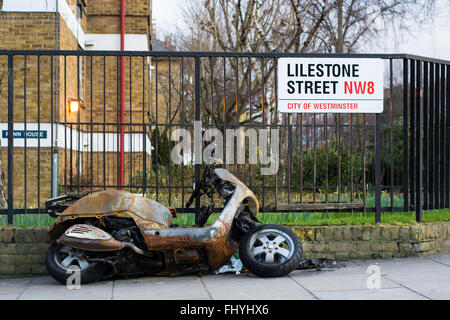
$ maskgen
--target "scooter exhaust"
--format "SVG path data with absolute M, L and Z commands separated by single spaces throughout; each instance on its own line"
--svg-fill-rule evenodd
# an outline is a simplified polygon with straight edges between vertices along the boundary
M 75 224 L 66 230 L 62 236 L 56 242 L 78 249 L 89 251 L 116 251 L 121 250 L 126 247 L 131 249 L 138 254 L 145 255 L 143 250 L 128 242 L 122 242 L 115 239 L 108 233 L 94 226 L 85 224 Z

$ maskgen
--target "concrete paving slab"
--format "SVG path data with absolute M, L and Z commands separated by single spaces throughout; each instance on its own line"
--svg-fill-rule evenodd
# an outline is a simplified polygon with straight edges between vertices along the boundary
M 266 299 L 270 300 L 283 299 L 429 299 L 450 299 L 450 268 L 449 264 L 450 252 L 432 256 L 383 260 L 365 260 L 346 262 L 346 267 L 331 271 L 299 270 L 292 272 L 288 277 L 274 278 L 260 278 L 248 273 L 237 275 L 233 274 L 209 275 L 201 277 L 187 276 L 173 278 L 167 277 L 152 277 L 107 281 L 81 286 L 81 290 L 70 290 L 48 276 L 44 277 L 9 279 L 0 279 L 0 300 L 27 299 L 48 299 L 55 300 L 90 299 L 217 299 L 244 299 L 253 300 Z M 381 289 L 367 289 L 368 269 L 370 265 L 380 266 L 381 282 Z
M 430 257 L 413 257 L 409 258 L 404 258 L 382 259 L 360 260 L 355 260 L 354 263 L 361 267 L 365 267 L 366 268 L 370 265 L 396 266 L 400 266 L 403 267 L 410 264 L 415 264 L 413 265 L 422 264 L 426 264 L 430 262 Z
M 202 277 L 202 280 L 213 299 L 234 299 L 239 300 L 243 299 L 252 300 L 259 300 L 263 299 L 276 300 L 290 299 L 295 300 L 310 300 L 315 298 L 309 293 L 289 277 L 273 278 L 259 278 L 253 275 L 245 273 L 237 275 L 233 274 L 229 274 L 206 276 Z
M 290 276 L 292 278 L 301 285 L 312 292 L 321 291 L 346 290 L 367 289 L 367 281 L 370 275 L 366 273 L 366 268 L 362 268 L 356 273 L 347 273 L 340 270 L 336 270 L 333 272 L 322 272 L 312 271 L 296 273 L 291 273 Z M 394 288 L 401 286 L 383 277 L 381 277 L 381 288 Z
M 12 294 L 16 294 L 18 295 L 29 286 L 33 279 L 34 278 L 20 278 L 18 279 L 0 279 L 0 295 Z
M 315 269 L 295 270 L 289 274 L 291 275 L 295 275 L 300 274 L 307 277 L 309 276 L 313 276 L 317 274 L 332 274 L 347 275 L 362 274 L 366 274 L 366 270 L 367 268 L 356 264 L 353 262 L 344 262 L 345 266 L 338 268 L 327 268 L 319 270 Z
M 450 253 L 446 253 L 448 254 L 440 254 L 429 257 L 426 257 L 436 262 L 444 264 L 450 267 Z
M 130 299 L 135 300 L 144 300 L 149 299 L 156 300 L 165 299 L 169 300 L 188 299 L 211 299 L 201 280 L 199 277 L 179 277 L 175 278 L 159 277 L 149 277 L 145 278 L 128 280 L 116 280 L 114 285 L 112 298 L 116 300 L 126 300 Z
M 311 272 L 312 274 L 317 273 L 332 273 L 337 272 L 340 274 L 352 274 L 359 273 L 363 274 L 366 272 L 364 268 L 361 268 L 361 266 L 352 261 L 342 261 L 344 262 L 339 262 L 340 267 L 332 268 L 325 268 L 319 271 L 317 269 L 313 269 L 295 270 L 290 275 L 294 274 L 307 272 L 307 273 Z
M 450 299 L 450 266 L 434 261 L 433 262 L 434 257 L 421 257 L 404 259 L 378 260 L 377 262 L 380 267 L 381 273 L 384 276 L 388 279 L 397 283 L 406 288 L 432 299 Z
M 0 300 L 17 300 L 20 295 L 21 294 L 0 294 Z
M 388 300 L 426 300 L 426 298 L 407 289 L 403 288 L 387 288 L 383 289 L 374 289 L 352 290 L 325 291 L 317 292 L 313 292 L 322 300 Z
M 39 277 L 33 279 L 29 286 L 24 290 L 19 299 L 22 300 L 81 300 L 79 299 L 88 300 L 109 300 L 112 295 L 112 291 L 113 281 L 107 281 L 91 284 L 81 285 L 80 290 L 71 290 L 67 288 L 67 286 L 61 284 L 50 277 Z

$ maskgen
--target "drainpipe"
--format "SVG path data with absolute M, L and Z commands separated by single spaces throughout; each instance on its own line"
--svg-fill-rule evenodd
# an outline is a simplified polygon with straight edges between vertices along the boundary
M 55 123 L 50 124 L 55 127 L 55 134 L 52 157 L 53 166 L 52 167 L 52 185 L 51 189 L 52 193 L 52 197 L 58 196 L 58 147 L 59 149 L 58 142 L 59 114 L 59 106 L 57 106 L 56 110 L 55 119 Z M 56 50 L 59 50 L 59 1 L 56 1 L 55 25 L 55 40 Z M 56 67 L 56 74 L 58 74 L 59 66 L 59 59 L 55 59 Z M 55 100 L 59 102 L 59 99 Z M 53 140 L 52 143 L 53 145 Z
M 124 56 L 120 56 L 120 94 L 121 98 L 120 105 L 120 162 L 120 186 L 124 186 L 124 124 L 123 126 L 124 121 L 125 99 L 125 69 Z M 121 26 L 121 51 L 125 51 L 125 0 L 121 0 L 121 16 L 120 20 Z

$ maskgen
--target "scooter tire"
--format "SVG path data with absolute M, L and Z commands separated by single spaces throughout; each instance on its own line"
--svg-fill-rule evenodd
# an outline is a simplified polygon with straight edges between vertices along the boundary
M 46 268 L 50 276 L 62 284 L 67 285 L 69 277 L 75 272 L 63 267 L 56 262 L 56 256 L 58 252 L 59 247 L 63 246 L 55 241 L 53 241 L 47 251 L 46 256 L 45 262 Z M 86 284 L 96 282 L 102 278 L 106 270 L 106 265 L 101 263 L 93 263 L 86 268 L 80 270 L 80 284 Z
M 291 229 L 278 225 L 261 225 L 248 231 L 242 238 L 240 242 L 239 252 L 240 258 L 244 266 L 252 273 L 261 277 L 281 277 L 287 275 L 298 267 L 302 258 L 303 251 L 301 242 L 297 235 Z M 278 252 L 277 257 L 278 261 L 274 261 L 273 263 L 265 263 L 262 258 L 257 258 L 252 250 L 253 249 L 259 235 L 263 236 L 266 234 L 281 235 L 286 238 L 286 242 L 285 246 L 289 246 L 289 256 L 283 258 Z M 282 250 L 280 246 L 279 248 L 278 249 Z

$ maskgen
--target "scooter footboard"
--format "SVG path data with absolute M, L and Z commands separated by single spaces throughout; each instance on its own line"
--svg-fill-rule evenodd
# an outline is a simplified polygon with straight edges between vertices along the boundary
M 207 256 L 208 266 L 213 270 L 224 264 L 238 248 L 238 243 L 230 238 L 229 227 L 219 228 L 212 226 L 203 228 L 182 228 L 160 229 L 148 229 L 144 230 L 144 237 L 150 250 L 176 250 L 188 248 L 205 248 Z
M 181 228 L 159 229 L 153 229 L 149 228 L 144 230 L 144 237 L 150 250 L 160 250 L 175 249 L 191 247 L 202 247 L 213 242 L 217 241 L 220 234 L 220 230 L 213 227 L 209 227 L 205 228 Z

